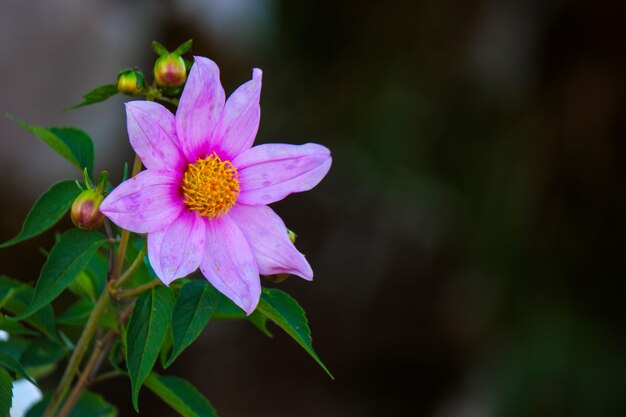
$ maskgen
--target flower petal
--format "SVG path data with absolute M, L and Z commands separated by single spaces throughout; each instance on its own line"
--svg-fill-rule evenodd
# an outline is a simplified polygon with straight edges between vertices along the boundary
M 163 169 L 175 171 L 181 170 L 186 162 L 179 146 L 176 133 L 175 116 L 163 106 L 157 103 L 145 101 L 132 101 L 126 103 L 127 121 L 127 127 L 131 145 L 145 166 L 149 169 Z
M 176 219 L 184 208 L 179 189 L 180 175 L 169 171 L 159 170 L 146 170 L 141 172 L 136 176 L 127 180 L 114 189 L 104 200 L 100 207 L 100 211 L 118 226 L 137 233 L 147 233 L 162 229 Z
M 248 149 L 252 146 L 258 130 L 260 118 L 260 99 L 262 80 L 262 71 L 256 67 L 253 71 L 253 78 L 239 87 L 227 100 L 219 121 L 211 137 L 209 149 L 217 149 L 222 156 L 230 160 L 243 151 Z
M 188 162 L 193 163 L 200 157 L 206 156 L 208 142 L 217 123 L 224 106 L 225 94 L 219 79 L 219 70 L 217 66 L 212 60 L 202 57 L 195 57 L 195 62 L 191 70 L 180 100 L 176 116 L 176 127 L 182 150 L 186 156 Z
M 168 285 L 174 280 L 185 276 L 195 271 L 200 264 L 205 248 L 206 229 L 205 225 L 206 221 L 195 212 L 184 209 L 179 218 L 163 229 L 148 234 L 148 254 L 150 263 L 159 279 Z
M 310 190 L 322 180 L 329 170 L 332 162 L 329 149 L 317 144 L 309 143 L 303 145 L 267 144 L 256 146 L 242 153 L 233 160 L 233 164 L 238 170 L 240 187 L 241 191 L 237 201 L 240 203 L 252 205 L 267 204 L 278 201 L 292 193 Z
M 214 287 L 230 299 L 249 315 L 255 310 L 260 298 L 261 288 L 257 265 L 248 243 L 241 230 L 230 216 L 225 216 L 207 222 L 206 252 L 201 263 L 200 268 L 203 274 Z
M 239 204 L 232 208 L 229 214 L 235 221 L 246 238 L 251 248 L 261 275 L 271 275 L 284 273 L 298 275 L 310 281 L 313 277 L 313 271 L 303 255 L 297 250 L 287 235 L 287 229 L 281 218 L 269 207 L 265 205 L 251 206 Z

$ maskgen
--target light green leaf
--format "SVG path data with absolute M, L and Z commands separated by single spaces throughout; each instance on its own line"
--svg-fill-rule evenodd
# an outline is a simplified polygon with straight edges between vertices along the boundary
M 214 293 L 204 281 L 192 281 L 187 283 L 182 287 L 174 308 L 172 320 L 173 340 L 172 354 L 164 367 L 168 368 L 184 349 L 185 349 L 198 337 L 206 325 L 209 321 L 217 303 Z
M 192 384 L 185 380 L 180 378 L 169 376 L 162 376 L 155 373 L 151 373 L 145 382 L 146 386 L 181 415 L 185 417 L 217 417 L 217 414 L 209 402 Z
M 154 366 L 167 331 L 171 322 L 172 312 L 175 300 L 172 291 L 163 285 L 139 295 L 129 321 L 125 337 L 127 349 L 127 365 L 132 387 L 132 399 L 134 408 L 138 411 L 138 396 L 141 386 Z
M 87 265 L 101 244 L 105 242 L 104 236 L 95 232 L 84 232 L 77 229 L 71 229 L 63 234 L 52 249 L 42 269 L 34 291 L 33 298 L 28 308 L 14 318 L 19 320 L 29 316 L 54 300 Z
M 162 44 L 155 40 L 154 40 L 151 45 L 152 49 L 156 54 L 160 56 L 168 53 L 168 51 Z
M 12 404 L 13 392 L 12 379 L 6 369 L 0 367 L 0 416 L 8 416 Z
M 16 373 L 29 381 L 34 384 L 36 384 L 34 380 L 32 380 L 25 370 L 21 363 L 14 357 L 8 353 L 0 350 L 0 365 Z
M 65 180 L 51 186 L 49 189 L 40 196 L 28 214 L 20 232 L 12 239 L 4 243 L 0 244 L 0 248 L 8 247 L 38 235 L 47 230 L 58 222 L 70 208 L 75 198 L 79 195 L 80 191 L 74 180 Z
M 304 310 L 293 298 L 283 291 L 276 289 L 270 289 L 264 288 L 262 294 L 258 307 L 259 311 L 281 328 L 303 347 L 332 379 L 334 378 L 328 369 L 315 352 L 312 346 L 312 340 L 311 333 Z
M 10 115 L 6 115 L 12 120 L 20 126 L 31 132 L 51 148 L 70 162 L 82 171 L 86 168 L 91 178 L 93 173 L 94 149 L 92 140 L 84 131 L 74 128 L 69 127 L 49 128 L 28 124 Z
M 172 52 L 179 55 L 183 55 L 191 49 L 193 41 L 192 39 L 189 39 L 177 47 L 177 48 Z
M 118 415 L 118 411 L 116 407 L 106 402 L 102 396 L 88 391 L 85 391 L 81 396 L 72 410 L 68 415 L 68 417 L 115 417 Z M 51 394 L 47 394 L 40 402 L 35 405 L 27 412 L 25 417 L 41 417 L 43 414 L 51 398 Z
M 0 298 L 4 298 L 1 294 L 8 294 L 4 302 L 4 308 L 9 312 L 17 316 L 26 309 L 33 297 L 34 291 L 31 287 L 21 282 L 5 276 L 0 275 Z M 52 339 L 58 339 L 55 327 L 54 313 L 51 305 L 46 305 L 32 315 L 25 319 L 26 322 Z M 7 317 L 7 321 L 15 319 Z
M 83 96 L 84 100 L 80 103 L 65 109 L 66 110 L 70 110 L 93 104 L 104 101 L 118 93 L 117 84 L 108 84 L 96 88 Z

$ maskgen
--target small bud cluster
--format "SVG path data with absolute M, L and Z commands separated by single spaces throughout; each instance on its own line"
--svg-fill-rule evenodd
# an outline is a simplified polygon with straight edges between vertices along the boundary
M 159 100 L 176 104 L 178 95 L 181 91 L 187 79 L 189 65 L 191 64 L 183 59 L 182 55 L 189 51 L 193 42 L 190 40 L 177 47 L 174 51 L 170 52 L 161 44 L 155 41 L 152 44 L 152 49 L 158 56 L 153 67 L 154 82 L 150 85 L 146 84 L 143 73 L 138 68 L 127 68 L 119 72 L 117 83 L 117 88 L 120 93 L 132 96 L 143 94 L 149 99 L 154 100 Z

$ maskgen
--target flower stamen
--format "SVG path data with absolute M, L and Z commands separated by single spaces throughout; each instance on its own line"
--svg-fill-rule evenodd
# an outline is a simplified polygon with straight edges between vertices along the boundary
M 191 210 L 198 211 L 200 215 L 205 216 L 211 219 L 219 217 L 227 213 L 237 200 L 240 190 L 237 170 L 229 160 L 224 161 L 214 152 L 206 158 L 199 159 L 194 163 L 189 165 L 184 175 L 182 185 L 182 191 L 186 207 Z

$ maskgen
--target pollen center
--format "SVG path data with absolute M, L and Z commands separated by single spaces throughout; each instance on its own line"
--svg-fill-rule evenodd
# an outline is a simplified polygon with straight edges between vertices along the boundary
M 186 207 L 191 210 L 198 211 L 200 215 L 211 218 L 217 218 L 227 213 L 236 201 L 240 191 L 237 171 L 230 161 L 224 161 L 215 153 L 188 165 L 182 184 L 182 191 Z

